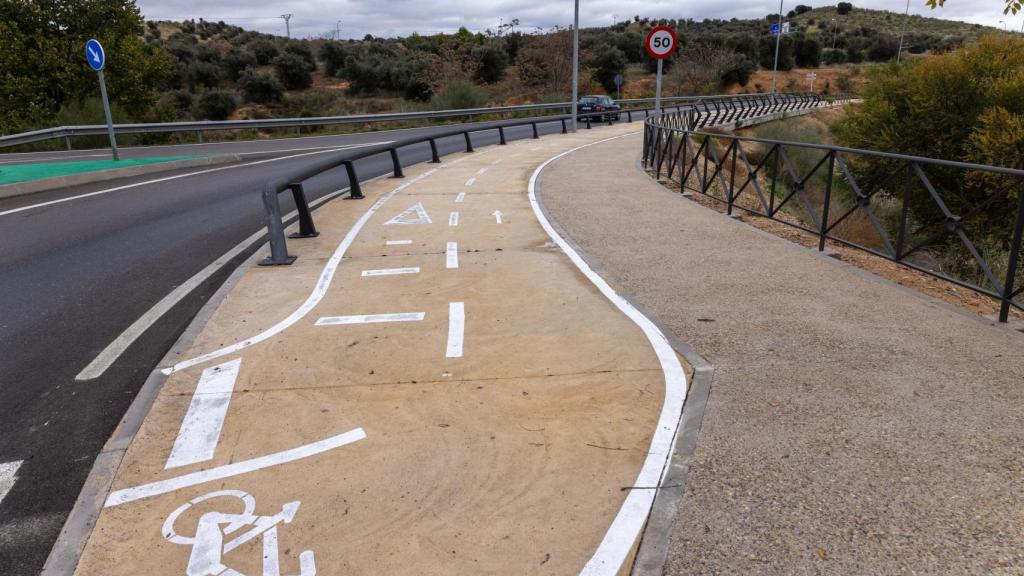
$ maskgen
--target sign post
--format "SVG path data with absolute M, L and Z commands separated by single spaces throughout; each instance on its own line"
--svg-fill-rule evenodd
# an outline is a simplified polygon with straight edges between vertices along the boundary
M 814 83 L 817 77 L 817 74 L 812 72 L 807 74 L 806 77 L 809 82 L 809 91 L 812 92 L 814 91 Z
M 99 84 L 102 102 L 106 119 L 113 158 L 117 162 L 119 157 L 113 126 L 111 112 L 108 99 L 103 71 L 105 64 L 105 53 L 101 44 L 96 39 L 89 39 L 85 46 L 86 59 L 89 66 L 98 73 Z
M 617 95 L 616 100 L 621 99 L 621 86 L 625 80 L 621 74 L 616 74 L 613 80 L 616 86 Z
M 656 94 L 655 103 L 655 114 L 660 116 L 661 110 L 660 104 L 663 66 L 663 60 L 669 57 L 677 49 L 678 40 L 675 32 L 671 27 L 660 25 L 651 29 L 646 38 L 645 44 L 645 48 L 649 56 L 657 60 Z

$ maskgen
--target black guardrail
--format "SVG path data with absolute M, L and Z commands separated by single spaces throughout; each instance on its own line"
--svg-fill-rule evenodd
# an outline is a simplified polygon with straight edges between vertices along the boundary
M 1024 280 L 1020 265 L 1024 230 L 1024 170 L 852 148 L 755 138 L 698 131 L 716 125 L 722 111 L 705 110 L 666 114 L 645 121 L 643 163 L 659 178 L 664 177 L 679 184 L 681 191 L 698 193 L 723 204 L 730 215 L 735 209 L 771 219 L 818 236 L 818 249 L 823 251 L 828 241 L 855 248 L 1000 301 L 999 322 L 1006 322 L 1011 308 L 1024 310 Z M 950 204 L 955 192 L 960 197 L 966 184 L 985 194 L 971 203 Z M 993 237 L 990 224 L 995 210 L 1000 218 L 1012 223 L 1004 237 Z

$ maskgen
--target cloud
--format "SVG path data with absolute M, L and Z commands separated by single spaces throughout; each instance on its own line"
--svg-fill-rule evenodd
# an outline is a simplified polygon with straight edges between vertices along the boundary
M 137 0 L 145 18 L 182 20 L 191 18 L 224 21 L 249 29 L 284 35 L 286 26 L 279 15 L 291 12 L 291 32 L 293 37 L 314 37 L 333 33 L 339 20 L 342 38 L 361 38 L 367 34 L 386 37 L 403 36 L 415 31 L 421 34 L 450 33 L 463 26 L 473 31 L 493 30 L 502 22 L 519 19 L 522 31 L 572 25 L 573 3 L 568 0 L 444 0 L 274 0 L 218 0 L 215 8 L 206 0 Z M 607 25 L 615 19 L 624 20 L 635 15 L 654 18 L 759 18 L 778 11 L 778 5 L 770 0 L 707 0 L 703 2 L 680 2 L 676 0 L 581 0 L 580 27 Z M 1004 16 L 1002 0 L 949 0 L 945 8 L 930 10 L 922 0 L 910 0 L 910 13 L 998 26 L 1002 20 L 1010 30 L 1020 30 L 1024 16 Z M 906 4 L 883 0 L 852 1 L 855 7 L 886 9 L 902 12 Z M 799 1 L 785 0 L 784 10 L 789 11 L 798 3 L 819 6 L 832 5 L 836 2 Z

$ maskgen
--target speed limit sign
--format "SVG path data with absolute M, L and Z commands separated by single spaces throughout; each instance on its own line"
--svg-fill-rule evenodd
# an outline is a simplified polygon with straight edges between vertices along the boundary
M 646 38 L 645 47 L 647 52 L 651 57 L 659 60 L 667 58 L 675 51 L 678 42 L 676 34 L 674 30 L 667 26 L 660 25 L 651 29 Z

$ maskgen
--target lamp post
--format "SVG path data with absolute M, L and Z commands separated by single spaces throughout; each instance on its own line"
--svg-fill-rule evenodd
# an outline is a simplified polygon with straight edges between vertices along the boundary
M 836 39 L 837 23 L 837 19 L 833 17 L 832 21 L 833 25 L 833 36 L 832 40 L 831 47 L 834 51 L 835 47 Z
M 904 38 L 909 17 L 909 6 L 910 0 L 907 0 L 904 22 L 903 23 L 900 39 L 897 57 L 897 63 L 899 64 L 901 60 L 902 50 L 903 50 Z
M 777 37 L 776 41 L 774 63 L 773 67 L 771 93 L 776 93 L 776 81 L 780 44 L 783 31 L 782 24 L 782 13 L 784 0 L 780 0 Z
M 578 90 L 579 40 L 579 34 L 578 30 L 579 26 L 579 0 L 575 0 L 574 5 L 573 43 L 572 98 L 571 106 L 572 122 L 572 129 L 574 133 L 577 129 L 577 112 Z

